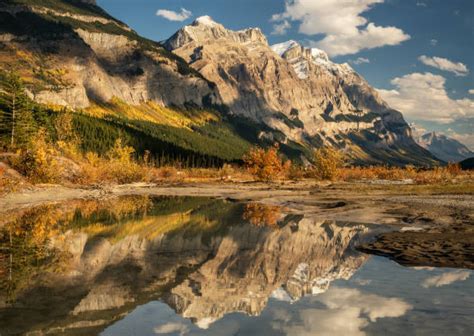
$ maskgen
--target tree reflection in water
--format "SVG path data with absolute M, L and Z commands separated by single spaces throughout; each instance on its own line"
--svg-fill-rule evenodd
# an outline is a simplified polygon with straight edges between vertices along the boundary
M 275 227 L 278 223 L 282 216 L 282 210 L 280 206 L 276 206 L 259 203 L 250 203 L 245 205 L 245 208 L 243 216 L 244 219 L 249 221 L 252 225 L 261 226 Z

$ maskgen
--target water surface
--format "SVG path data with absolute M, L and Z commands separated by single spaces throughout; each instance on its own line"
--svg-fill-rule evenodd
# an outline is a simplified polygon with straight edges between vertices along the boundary
M 474 282 L 471 271 L 465 270 L 402 267 L 387 259 L 369 256 L 356 251 L 354 246 L 389 228 L 383 226 L 336 222 L 289 213 L 283 208 L 255 203 L 246 204 L 200 197 L 161 197 L 133 196 L 100 201 L 77 201 L 43 206 L 9 215 L 0 231 L 0 335 L 36 334 L 101 335 L 443 335 L 472 335 L 474 331 Z

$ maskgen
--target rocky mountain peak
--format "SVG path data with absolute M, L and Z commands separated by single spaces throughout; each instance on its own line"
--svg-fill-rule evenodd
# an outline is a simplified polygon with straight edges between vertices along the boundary
M 316 48 L 312 48 L 311 50 L 311 54 L 314 60 L 322 60 L 328 62 L 330 61 L 329 58 L 328 54 L 324 51 L 320 49 Z
M 443 134 L 439 134 L 433 131 L 422 135 L 415 139 L 419 145 L 428 150 L 434 155 L 440 159 L 447 162 L 456 162 L 461 161 L 467 158 L 474 157 L 474 153 L 468 148 L 463 144 L 458 141 Z
M 374 162 L 391 160 L 389 146 L 399 146 L 430 157 L 427 152 L 414 143 L 408 126 L 399 112 L 390 109 L 374 89 L 348 64 L 339 64 L 331 61 L 327 53 L 319 49 L 305 47 L 296 41 L 292 40 L 272 46 L 268 45 L 266 38 L 258 28 L 235 31 L 226 28 L 208 17 L 203 17 L 196 20 L 193 24 L 183 27 L 164 43 L 166 48 L 181 57 L 206 78 L 215 84 L 222 103 L 228 107 L 229 113 L 265 125 L 271 131 L 259 133 L 259 139 L 271 142 L 277 141 L 284 144 L 296 143 L 311 146 L 329 145 L 349 151 L 354 144 L 353 138 L 360 138 L 361 152 L 368 148 L 368 156 L 377 156 Z M 412 162 L 412 159 L 396 158 L 400 162 Z
M 288 52 L 292 51 L 293 50 L 299 51 L 303 48 L 302 47 L 299 43 L 293 40 L 290 40 L 285 42 L 273 45 L 271 47 L 276 53 L 282 57 Z
M 224 40 L 228 42 L 243 43 L 260 43 L 268 45 L 267 39 L 259 28 L 251 28 L 238 31 L 234 31 L 226 28 L 221 24 L 215 21 L 209 16 L 201 16 L 195 20 L 192 24 L 185 26 L 179 30 L 163 44 L 168 50 L 175 50 L 193 42 L 202 45 L 209 43 L 209 41 Z
M 193 26 L 197 26 L 202 25 L 213 27 L 218 26 L 222 26 L 222 25 L 214 21 L 210 16 L 206 15 L 207 16 L 202 16 L 197 18 L 192 24 Z

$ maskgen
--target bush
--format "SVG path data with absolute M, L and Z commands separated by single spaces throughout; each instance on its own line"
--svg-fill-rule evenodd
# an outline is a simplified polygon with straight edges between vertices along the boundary
M 297 181 L 302 180 L 305 176 L 305 172 L 303 167 L 299 165 L 291 164 L 288 170 L 287 174 L 287 178 L 292 181 Z
M 123 145 L 121 139 L 117 139 L 113 147 L 106 153 L 105 158 L 99 157 L 96 153 L 90 152 L 85 154 L 85 161 L 82 165 L 82 176 L 80 182 L 88 184 L 93 183 L 101 183 L 105 182 L 120 183 L 129 183 L 141 181 L 149 181 L 150 177 L 150 168 L 145 165 L 141 165 L 134 161 L 132 157 L 134 153 L 134 149 L 128 146 Z
M 258 147 L 251 149 L 249 153 L 244 156 L 243 160 L 249 172 L 253 175 L 255 179 L 263 181 L 273 181 L 286 175 L 291 165 L 291 160 L 284 163 L 278 154 L 278 146 L 274 146 L 266 150 Z
M 12 160 L 12 166 L 32 182 L 37 183 L 49 183 L 58 182 L 62 174 L 63 169 L 62 168 L 58 161 L 59 152 L 55 149 L 53 145 L 47 141 L 48 137 L 44 129 L 40 129 L 40 130 L 25 150 L 20 151 L 18 157 Z
M 333 180 L 337 177 L 338 173 L 338 169 L 343 166 L 343 158 L 341 154 L 337 151 L 331 148 L 327 147 L 323 147 L 314 151 L 314 160 L 315 162 L 313 171 L 313 175 L 318 178 L 324 180 Z

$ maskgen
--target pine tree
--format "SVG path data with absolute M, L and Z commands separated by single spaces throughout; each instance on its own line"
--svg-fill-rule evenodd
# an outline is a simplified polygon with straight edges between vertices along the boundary
M 36 128 L 32 112 L 32 104 L 25 92 L 25 89 L 19 76 L 13 72 L 9 73 L 4 72 L 0 74 L 0 140 L 5 147 L 12 149 L 25 146 L 31 138 Z

